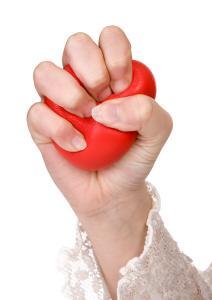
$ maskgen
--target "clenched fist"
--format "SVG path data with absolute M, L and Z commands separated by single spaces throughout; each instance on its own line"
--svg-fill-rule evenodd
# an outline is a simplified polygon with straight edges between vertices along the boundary
M 32 105 L 28 112 L 27 119 L 29 129 L 32 137 L 41 153 L 47 168 L 55 183 L 68 201 L 90 236 L 99 261 L 112 295 L 115 299 L 116 283 L 118 279 L 118 270 L 127 260 L 141 251 L 144 238 L 146 217 L 151 206 L 151 201 L 146 190 L 145 181 L 154 164 L 172 129 L 172 120 L 170 116 L 158 103 L 147 96 L 139 94 L 131 97 L 130 101 L 119 99 L 102 103 L 96 107 L 96 102 L 109 96 L 112 92 L 117 93 L 122 91 L 129 86 L 132 78 L 132 58 L 130 42 L 123 31 L 115 26 L 108 26 L 101 31 L 98 45 L 86 33 L 77 33 L 69 37 L 65 47 L 62 60 L 64 65 L 69 64 L 83 84 L 84 88 L 62 68 L 51 62 L 42 62 L 34 69 L 34 81 L 36 89 L 41 98 L 45 95 L 63 108 L 81 117 L 87 117 L 91 116 L 97 121 L 107 126 L 123 131 L 138 131 L 138 136 L 136 141 L 128 152 L 118 161 L 106 169 L 94 172 L 84 171 L 73 166 L 62 157 L 52 144 L 52 140 L 66 150 L 75 152 L 86 148 L 86 142 L 82 134 L 75 129 L 73 125 L 53 112 L 42 100 Z M 112 271 L 108 265 L 114 259 L 114 267 Z M 108 256 L 107 246 L 110 242 L 110 256 Z M 126 249 L 124 255 L 122 249 Z

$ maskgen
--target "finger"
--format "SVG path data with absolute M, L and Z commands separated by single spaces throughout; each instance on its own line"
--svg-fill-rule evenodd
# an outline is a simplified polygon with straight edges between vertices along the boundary
M 165 141 L 168 137 L 171 131 L 172 127 L 172 120 L 168 112 L 167 112 L 153 99 L 147 96 L 143 95 L 136 95 L 125 98 L 108 101 L 95 107 L 92 111 L 92 115 L 95 120 L 107 126 L 123 131 L 137 131 L 141 134 L 143 138 L 153 139 L 157 139 L 157 142 L 161 142 Z
M 33 76 L 36 89 L 41 96 L 46 96 L 59 105 L 65 108 L 65 109 L 78 115 L 87 117 L 90 116 L 91 110 L 95 105 L 95 101 L 80 85 L 68 72 L 58 67 L 51 62 L 46 62 L 41 63 L 35 68 Z
M 109 26 L 104 28 L 100 35 L 99 43 L 101 49 L 103 53 L 106 64 L 109 71 L 111 80 L 110 85 L 114 93 L 118 93 L 126 89 L 130 85 L 132 78 L 132 59 L 131 46 L 129 41 L 125 34 L 119 27 L 115 26 Z
M 111 91 L 109 85 L 110 80 L 108 71 L 105 65 L 103 55 L 99 47 L 95 43 L 87 34 L 83 33 L 77 33 L 69 37 L 64 50 L 63 59 L 63 65 L 69 64 L 73 69 L 76 74 L 80 80 L 92 96 L 97 99 L 101 99 L 105 98 L 111 94 Z
M 32 105 L 29 110 L 27 116 L 27 121 L 30 132 L 32 137 L 34 141 L 38 147 L 44 144 L 49 144 L 53 140 L 60 146 L 64 149 L 68 151 L 76 152 L 77 151 L 82 150 L 86 147 L 86 143 L 84 138 L 81 133 L 76 130 L 69 122 L 59 116 L 55 113 L 43 103 L 39 102 Z

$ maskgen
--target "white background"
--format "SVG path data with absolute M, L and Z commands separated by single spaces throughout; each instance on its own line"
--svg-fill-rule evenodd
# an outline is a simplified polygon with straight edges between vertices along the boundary
M 212 198 L 211 191 L 212 145 L 211 141 L 212 81 L 212 47 L 211 38 L 212 34 L 211 1 L 166 0 L 130 1 L 82 1 L 24 0 L 14 1 L 6 0 L 0 4 L 0 113 L 0 168 L 1 172 L 0 191 L 0 299 L 8 300 L 17 299 L 62 299 L 61 291 L 62 279 L 56 268 L 56 260 L 59 249 L 63 246 L 69 246 L 73 243 L 75 218 L 70 208 L 47 174 L 39 152 L 34 145 L 28 132 L 25 119 L 28 108 L 34 102 L 39 100 L 34 88 L 32 78 L 33 69 L 41 60 L 51 60 L 61 66 L 61 56 L 64 44 L 69 35 L 79 31 L 85 31 L 97 41 L 98 35 L 103 26 L 113 24 L 121 26 L 127 32 L 132 44 L 134 58 L 141 60 L 151 68 L 156 77 L 158 88 L 157 100 L 172 114 L 175 126 L 172 135 L 148 179 L 157 186 L 162 198 L 162 215 L 168 228 L 184 252 L 191 257 L 199 268 L 204 269 L 212 260 Z

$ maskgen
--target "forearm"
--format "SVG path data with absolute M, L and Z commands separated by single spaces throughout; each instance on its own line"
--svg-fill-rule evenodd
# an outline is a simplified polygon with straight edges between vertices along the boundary
M 103 212 L 94 217 L 79 217 L 81 223 L 88 235 L 92 243 L 95 255 L 104 276 L 110 292 L 113 299 L 116 299 L 116 291 L 119 278 L 119 270 L 132 258 L 139 255 L 143 250 L 146 233 L 146 220 L 152 205 L 152 201 L 145 184 L 143 184 L 140 191 L 135 194 L 132 192 L 127 199 L 122 199 L 122 201 L 117 201 L 118 205 L 111 210 Z
M 121 277 L 118 282 L 117 291 L 117 299 L 124 299 L 189 299 L 187 300 L 202 299 L 207 300 L 212 299 L 212 290 L 211 286 L 212 274 L 211 266 L 206 272 L 199 272 L 195 267 L 191 259 L 182 252 L 165 227 L 160 215 L 160 198 L 156 189 L 149 183 L 147 183 L 148 190 L 153 201 L 151 210 L 146 221 L 147 227 L 147 235 L 140 239 L 142 235 L 137 234 L 137 239 L 132 238 L 128 238 L 129 234 L 125 240 L 119 239 L 117 244 L 114 235 L 108 237 L 108 233 L 103 235 L 100 230 L 91 231 L 99 235 L 92 235 L 95 245 L 95 250 L 82 226 L 77 226 L 77 237 L 75 247 L 69 251 L 65 251 L 63 258 L 64 264 L 61 265 L 67 276 L 65 287 L 71 299 L 76 299 L 76 295 L 80 295 L 82 299 L 91 299 L 90 290 L 92 294 L 92 299 L 110 299 L 111 296 L 116 300 L 116 289 L 119 266 L 124 266 L 120 271 Z M 106 286 L 99 268 L 99 260 L 105 276 L 110 284 L 110 289 L 111 295 L 108 294 L 108 286 Z M 143 245 L 134 243 L 134 240 L 144 242 L 145 238 L 145 243 L 144 250 Z M 86 294 L 87 288 L 83 287 L 85 283 L 89 288 L 89 293 Z M 134 220 L 139 214 L 133 213 L 133 224 Z M 141 228 L 136 226 L 129 231 L 135 233 L 134 228 Z M 102 226 L 103 222 L 100 222 L 102 230 L 107 226 Z M 97 264 L 96 257 L 96 252 L 99 256 Z M 139 254 L 135 253 L 139 248 L 141 249 Z M 114 256 L 114 249 L 119 252 Z M 132 259 L 126 262 L 127 256 Z M 118 235 L 119 238 L 124 236 Z

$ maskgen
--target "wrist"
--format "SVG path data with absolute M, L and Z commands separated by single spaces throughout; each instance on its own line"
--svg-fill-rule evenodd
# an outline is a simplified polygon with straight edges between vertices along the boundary
M 132 192 L 124 198 L 123 196 L 120 202 L 117 198 L 117 205 L 110 209 L 90 217 L 78 217 L 92 244 L 95 256 L 99 264 L 106 283 L 113 299 L 116 299 L 116 290 L 118 281 L 120 278 L 120 270 L 132 258 L 140 255 L 143 251 L 147 229 L 146 223 L 149 212 L 152 207 L 152 199 L 148 191 L 145 182 L 144 184 L 139 192 Z
M 133 238 L 134 237 L 141 236 L 146 229 L 146 221 L 150 210 L 152 206 L 152 200 L 150 195 L 147 190 L 146 184 L 143 182 L 139 191 L 134 191 L 126 195 L 122 195 L 122 199 L 116 199 L 116 204 L 108 209 L 105 209 L 98 213 L 92 216 L 83 216 L 77 215 L 83 227 L 92 241 L 99 244 L 104 243 L 107 239 L 111 243 Z

